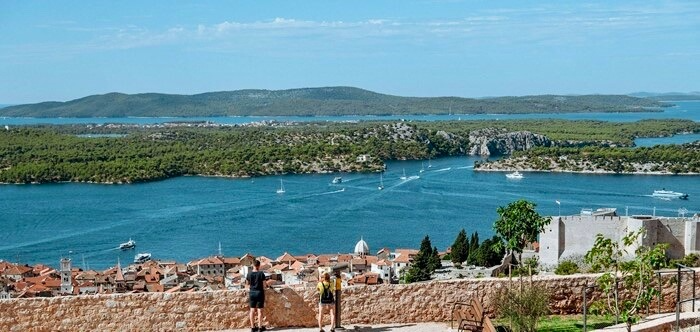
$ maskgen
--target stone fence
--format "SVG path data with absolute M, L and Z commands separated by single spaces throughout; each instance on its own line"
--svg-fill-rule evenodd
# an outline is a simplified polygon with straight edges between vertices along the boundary
M 0 331 L 183 331 L 219 330 L 247 327 L 248 302 L 246 290 L 234 291 L 122 294 L 0 300 Z M 509 280 L 505 278 L 483 278 L 440 281 L 401 285 L 354 286 L 342 290 L 342 324 L 374 324 L 449 321 L 453 302 L 466 302 L 473 297 L 482 302 L 487 312 L 493 313 L 493 306 L 490 300 L 499 289 L 508 286 Z M 315 288 L 283 288 L 266 291 L 265 319 L 268 326 L 307 327 L 316 325 L 318 294 Z M 573 314 L 582 312 L 582 292 L 585 286 L 593 283 L 596 275 L 578 275 L 574 276 L 538 276 L 533 278 L 533 282 L 548 289 L 551 293 L 550 307 L 553 314 Z M 667 275 L 662 282 L 663 293 L 662 311 L 674 311 L 676 286 L 671 275 Z M 684 277 L 682 294 L 692 294 L 690 279 Z M 589 298 L 600 299 L 600 292 L 594 289 L 589 294 Z M 513 279 L 513 286 L 517 287 L 520 281 Z

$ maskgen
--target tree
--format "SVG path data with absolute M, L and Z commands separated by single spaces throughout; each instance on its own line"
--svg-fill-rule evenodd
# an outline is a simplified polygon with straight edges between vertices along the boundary
M 433 248 L 430 259 L 430 265 L 431 275 L 436 270 L 442 267 L 441 262 L 441 261 L 437 247 L 433 247 Z
M 431 275 L 434 271 L 435 264 L 432 260 L 433 254 L 433 249 L 428 235 L 422 240 L 420 248 L 405 276 L 405 281 L 408 283 L 429 280 Z
M 511 322 L 513 331 L 524 332 L 532 332 L 537 331 L 537 325 L 541 317 L 549 314 L 549 307 L 548 307 L 550 295 L 547 289 L 530 284 L 519 290 L 515 289 L 503 288 L 496 293 L 495 300 L 493 301 L 498 317 L 505 318 Z
M 640 317 L 640 311 L 648 306 L 654 297 L 659 295 L 658 290 L 650 285 L 654 277 L 654 270 L 663 267 L 666 262 L 665 252 L 669 245 L 661 242 L 653 247 L 639 245 L 635 251 L 633 259 L 625 260 L 627 248 L 639 243 L 645 232 L 645 228 L 641 228 L 637 231 L 628 233 L 622 240 L 622 248 L 619 242 L 615 242 L 599 233 L 592 248 L 584 257 L 585 262 L 589 264 L 594 271 L 604 271 L 602 275 L 597 278 L 596 282 L 606 296 L 605 302 L 602 306 L 607 312 L 623 319 L 627 325 L 627 330 L 631 332 L 631 327 Z M 620 279 L 630 295 L 623 300 L 618 297 L 617 285 Z
M 505 247 L 509 253 L 518 253 L 518 262 L 521 262 L 521 257 L 522 251 L 526 244 L 537 240 L 539 233 L 543 232 L 545 226 L 549 224 L 550 218 L 544 217 L 535 211 L 536 204 L 525 200 L 519 200 L 508 204 L 507 207 L 499 207 L 497 211 L 499 218 L 494 224 L 494 229 L 498 235 L 505 240 Z
M 479 249 L 479 237 L 478 232 L 474 232 L 470 237 L 469 244 L 469 246 L 467 258 L 467 264 L 472 265 L 476 264 L 476 254 Z
M 496 235 L 489 239 L 484 240 L 477 250 L 469 257 L 473 256 L 474 262 L 475 265 L 489 267 L 497 265 L 501 263 L 503 257 L 502 244 L 502 240 Z
M 467 251 L 468 253 L 468 246 L 466 237 L 466 233 L 463 228 L 458 234 L 451 248 L 451 261 L 456 265 L 460 265 L 466 260 L 468 256 Z

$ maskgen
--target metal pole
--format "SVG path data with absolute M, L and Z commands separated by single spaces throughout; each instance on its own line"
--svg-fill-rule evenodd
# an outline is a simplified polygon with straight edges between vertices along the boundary
M 680 309 L 680 303 L 679 301 L 676 305 L 676 318 L 675 331 L 677 332 L 679 331 L 679 327 Z
M 661 277 L 661 273 L 659 272 L 657 272 L 657 278 L 659 294 L 658 295 L 658 309 L 657 314 L 660 314 L 661 312 L 661 302 L 662 292 L 662 288 L 661 281 L 662 283 Z
M 677 293 L 676 300 L 677 306 L 680 305 L 681 297 L 680 298 L 681 286 L 681 267 L 679 263 L 677 273 Z
M 695 312 L 696 287 L 695 277 L 696 271 L 694 270 L 692 270 L 693 274 L 693 279 L 692 283 L 693 295 L 692 307 L 692 311 Z
M 584 286 L 583 293 L 583 331 L 586 332 L 587 330 L 587 295 L 586 297 L 587 286 Z

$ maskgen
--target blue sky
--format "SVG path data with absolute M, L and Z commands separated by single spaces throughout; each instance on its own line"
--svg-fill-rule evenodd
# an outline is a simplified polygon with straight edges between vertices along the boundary
M 700 1 L 467 1 L 451 0 L 287 1 L 57 1 L 9 0 L 0 2 L 0 103 L 25 103 L 52 100 L 62 101 L 113 91 L 128 93 L 156 92 L 185 94 L 251 88 L 278 89 L 321 86 L 354 86 L 384 93 L 411 96 L 457 96 L 470 97 L 541 94 L 625 93 L 639 91 L 700 91 Z

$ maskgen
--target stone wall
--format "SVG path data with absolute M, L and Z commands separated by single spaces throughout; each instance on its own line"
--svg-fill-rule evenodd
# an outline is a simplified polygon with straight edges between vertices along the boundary
M 125 294 L 0 300 L 0 331 L 113 331 L 117 330 L 142 331 L 166 331 L 181 330 L 185 331 L 218 330 L 247 327 L 247 291 L 218 291 L 213 292 Z M 497 290 L 508 285 L 508 279 L 498 278 L 484 278 L 441 281 L 403 285 L 359 286 L 343 289 L 342 296 L 342 324 L 372 324 L 449 321 L 452 302 L 466 302 L 474 297 L 483 303 L 487 312 L 494 312 L 490 299 Z M 315 326 L 318 296 L 315 288 L 294 289 L 285 288 L 267 291 L 266 318 L 267 326 Z M 592 284 L 595 276 L 589 275 L 571 276 L 543 276 L 534 278 L 533 282 L 549 289 L 552 295 L 550 304 L 553 314 L 569 314 L 580 313 L 582 309 L 582 291 L 586 284 Z M 674 311 L 675 284 L 671 283 L 669 273 L 663 283 L 663 311 Z M 683 288 L 684 298 L 692 294 L 690 280 L 684 277 Z M 600 293 L 596 290 L 589 292 L 589 298 L 600 298 Z M 514 287 L 518 285 L 518 280 L 513 280 Z

